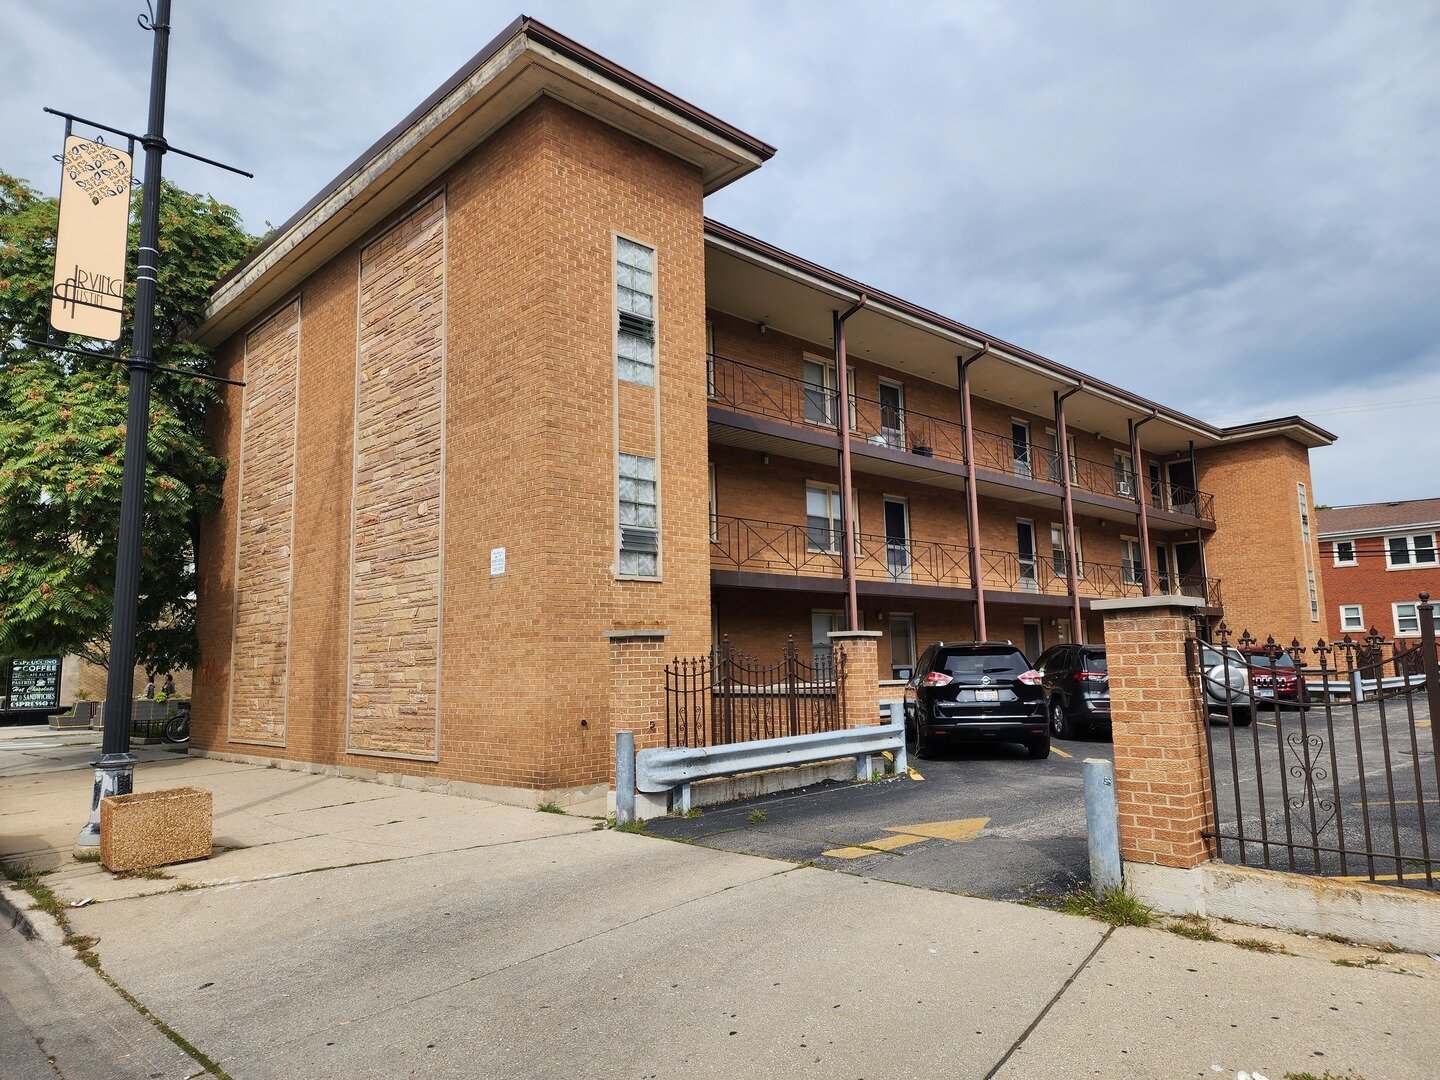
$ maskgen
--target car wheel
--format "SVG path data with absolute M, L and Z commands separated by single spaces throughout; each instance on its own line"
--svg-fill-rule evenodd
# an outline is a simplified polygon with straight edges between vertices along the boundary
M 933 741 L 925 737 L 923 725 L 917 719 L 914 731 L 914 755 L 920 759 L 927 759 L 933 755 Z
M 1048 758 L 1051 749 L 1050 738 L 1048 734 L 1045 736 L 1030 740 L 1026 744 L 1029 757 L 1036 760 Z
M 1052 700 L 1050 707 L 1050 732 L 1053 737 L 1063 739 L 1073 739 L 1076 733 L 1072 724 L 1069 719 L 1062 699 L 1058 697 Z
M 1248 727 L 1253 723 L 1254 717 L 1253 711 L 1249 709 L 1234 708 L 1233 713 L 1233 725 L 1236 727 Z

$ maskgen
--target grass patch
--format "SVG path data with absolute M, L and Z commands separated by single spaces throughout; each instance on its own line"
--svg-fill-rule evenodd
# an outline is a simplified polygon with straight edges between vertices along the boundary
M 46 872 L 36 871 L 28 865 L 7 866 L 4 871 L 11 881 L 20 889 L 28 894 L 34 902 L 33 907 L 48 914 L 59 923 L 64 924 L 63 907 L 52 891 L 39 880 Z
M 638 819 L 632 822 L 624 824 L 618 823 L 614 815 L 610 815 L 607 819 L 606 823 L 606 827 L 617 831 L 631 833 L 644 833 L 646 829 L 646 825 L 645 821 Z
M 747 822 L 754 824 L 763 823 L 767 817 L 766 813 L 762 810 L 754 809 L 747 816 Z
M 1088 889 L 1078 888 L 1058 898 L 1058 909 L 1067 913 L 1093 918 L 1108 923 L 1113 926 L 1150 926 L 1156 921 L 1153 911 L 1121 886 L 1105 890 L 1098 896 Z
M 1360 1074 L 1348 1072 L 1341 1074 L 1333 1073 L 1327 1070 L 1322 1074 L 1315 1074 L 1311 1072 L 1288 1072 L 1284 1074 L 1283 1080 L 1365 1080 Z
M 82 863 L 98 863 L 101 857 L 99 851 L 90 851 L 80 852 L 78 851 L 73 854 L 74 861 Z
M 1332 963 L 1337 966 L 1362 969 L 1381 963 L 1383 959 L 1379 956 L 1372 956 L 1363 958 L 1359 960 L 1344 958 L 1332 959 Z
M 173 892 L 185 892 L 198 890 L 202 887 L 199 883 L 186 881 L 177 883 L 170 891 Z
M 1285 948 L 1277 943 L 1258 939 L 1233 939 L 1229 943 L 1249 951 L 1272 954 L 1289 954 Z
M 554 802 L 545 802 L 536 806 L 535 811 L 543 813 L 565 815 L 566 811 L 558 804 Z
M 140 879 L 147 880 L 169 880 L 171 876 L 159 868 L 153 867 L 143 867 L 117 872 L 113 875 L 120 880 Z
M 1222 940 L 1210 928 L 1207 920 L 1197 915 L 1187 915 L 1169 924 L 1165 928 L 1175 934 L 1192 940 L 1212 942 Z
M 697 807 L 692 807 L 678 816 L 688 819 L 703 817 L 704 811 Z

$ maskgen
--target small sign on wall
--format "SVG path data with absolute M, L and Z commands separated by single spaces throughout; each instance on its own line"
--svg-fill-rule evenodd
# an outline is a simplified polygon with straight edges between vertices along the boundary
M 491 576 L 500 576 L 504 574 L 506 569 L 506 548 L 501 547 L 491 549 L 490 558 L 490 572 Z

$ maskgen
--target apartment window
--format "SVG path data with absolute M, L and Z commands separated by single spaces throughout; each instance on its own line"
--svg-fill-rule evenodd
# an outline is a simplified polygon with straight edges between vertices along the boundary
M 1122 570 L 1125 583 L 1131 585 L 1143 585 L 1143 572 L 1142 551 L 1138 538 L 1124 537 L 1122 541 Z
M 830 485 L 808 483 L 806 487 L 806 536 L 808 549 L 813 552 L 840 553 L 843 541 L 843 526 L 839 488 Z M 858 547 L 858 516 L 854 514 L 852 505 L 852 518 L 855 522 Z
M 1312 539 L 1307 489 L 1305 483 L 1301 482 L 1297 484 L 1297 495 L 1309 600 L 1311 622 L 1319 623 L 1320 619 L 1320 610 L 1315 562 L 1316 556 Z
M 1068 565 L 1065 546 L 1065 535 L 1063 525 L 1051 523 L 1052 563 L 1054 574 L 1060 577 L 1068 577 Z M 1079 578 L 1084 579 L 1083 548 L 1078 528 L 1075 535 L 1076 550 L 1076 565 Z
M 835 424 L 834 402 L 835 396 L 835 369 L 832 365 L 806 360 L 803 365 L 804 393 L 804 418 L 807 423 L 831 426 Z
M 828 635 L 832 632 L 839 632 L 845 630 L 845 617 L 842 611 L 812 611 L 812 658 L 817 663 L 828 661 L 833 654 L 833 643 Z
M 908 680 L 912 676 L 915 665 L 915 636 L 914 617 L 909 614 L 891 614 L 888 621 L 892 659 L 891 668 L 891 678 Z
M 1053 482 L 1059 483 L 1062 479 L 1062 457 L 1059 450 L 1057 435 L 1053 430 L 1047 430 L 1045 437 L 1045 452 L 1048 464 L 1048 478 Z M 1078 483 L 1078 469 L 1074 436 L 1068 434 L 1066 441 L 1067 446 L 1070 478 L 1071 483 Z
M 1114 455 L 1114 473 L 1116 494 L 1121 497 L 1132 498 L 1135 494 L 1135 477 L 1132 456 L 1126 452 L 1116 451 Z
M 1306 569 L 1310 613 L 1312 622 L 1319 622 L 1319 607 L 1316 574 L 1315 569 Z
M 1396 637 L 1415 637 L 1420 635 L 1420 625 L 1418 605 L 1413 602 L 1392 604 L 1392 610 Z M 1440 606 L 1432 614 L 1432 618 L 1438 632 L 1440 632 Z
M 715 467 L 713 463 L 709 467 L 709 532 L 711 543 L 718 542 L 719 522 L 716 477 Z
M 658 577 L 659 540 L 656 460 L 651 457 L 620 454 L 618 512 L 621 537 L 619 571 L 623 576 Z
M 1347 633 L 1354 632 L 1364 632 L 1365 628 L 1362 605 L 1341 605 L 1339 609 L 1341 621 L 1341 631 Z
M 714 325 L 712 321 L 706 320 L 706 350 L 707 372 L 707 395 L 714 398 L 716 392 L 715 375 L 715 360 Z
M 655 340 L 654 249 L 623 238 L 616 240 L 616 299 L 619 322 L 617 350 L 618 356 L 617 372 L 621 380 L 645 386 L 655 385 Z
M 1437 559 L 1433 533 L 1387 537 L 1386 560 L 1388 569 L 1436 565 Z
M 1352 566 L 1357 564 L 1355 541 L 1351 540 L 1333 542 L 1334 566 Z

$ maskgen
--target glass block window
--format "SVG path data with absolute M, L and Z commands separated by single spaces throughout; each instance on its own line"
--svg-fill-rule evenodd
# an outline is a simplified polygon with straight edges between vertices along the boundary
M 619 574 L 627 576 L 658 577 L 659 541 L 656 462 L 654 458 L 627 454 L 619 454 L 618 516 L 621 536 Z
M 616 301 L 619 318 L 617 349 L 617 373 L 621 380 L 647 386 L 655 386 L 655 322 L 654 249 L 618 237 L 616 243 Z

